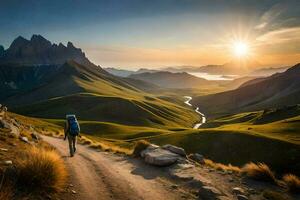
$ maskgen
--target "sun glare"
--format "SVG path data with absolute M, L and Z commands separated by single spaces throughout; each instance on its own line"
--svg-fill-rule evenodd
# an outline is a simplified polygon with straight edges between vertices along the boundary
M 235 56 L 240 57 L 244 57 L 248 55 L 249 51 L 249 46 L 244 42 L 238 41 L 240 42 L 235 42 L 233 48 Z

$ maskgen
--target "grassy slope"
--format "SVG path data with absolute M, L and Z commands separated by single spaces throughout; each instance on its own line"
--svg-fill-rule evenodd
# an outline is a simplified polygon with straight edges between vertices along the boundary
M 60 72 L 57 77 L 51 81 L 27 94 L 21 94 L 20 98 L 16 97 L 12 98 L 14 104 L 24 103 L 14 108 L 12 111 L 26 115 L 43 118 L 48 118 L 63 119 L 66 113 L 74 113 L 78 115 L 79 119 L 89 121 L 100 121 L 124 124 L 129 125 L 138 125 L 158 127 L 165 126 L 178 126 L 191 127 L 200 117 L 190 108 L 185 106 L 182 101 L 180 104 L 158 98 L 137 88 L 132 85 L 132 81 L 128 81 L 114 77 L 102 71 L 96 67 L 90 67 L 82 66 L 76 63 L 70 62 L 61 67 Z
M 269 77 L 262 79 L 257 80 L 253 80 L 234 90 L 219 93 L 205 96 L 199 96 L 192 99 L 192 104 L 199 106 L 204 113 L 209 117 L 223 116 L 227 114 L 239 113 L 240 112 L 260 110 L 262 109 L 296 104 L 300 102 L 300 83 L 299 79 L 300 65 L 299 63 L 285 72 L 273 75 Z
M 221 118 L 208 122 L 202 129 L 178 132 L 175 134 L 165 135 L 149 138 L 152 142 L 160 144 L 169 143 L 183 147 L 189 152 L 198 152 L 213 160 L 224 163 L 231 163 L 237 165 L 242 165 L 249 161 L 262 162 L 266 163 L 279 172 L 293 172 L 299 174 L 300 166 L 300 138 L 300 106 L 287 107 L 289 108 L 269 110 L 254 112 L 242 113 L 235 115 Z
M 129 148 L 133 146 L 132 142 L 141 139 L 145 139 L 157 144 L 166 144 L 168 143 L 183 147 L 189 153 L 198 152 L 215 161 L 223 163 L 229 163 L 240 166 L 250 161 L 259 162 L 264 162 L 279 173 L 292 172 L 299 175 L 300 164 L 299 152 L 300 154 L 300 142 L 299 138 L 300 126 L 300 116 L 295 112 L 289 115 L 277 110 L 263 113 L 263 111 L 247 113 L 243 113 L 218 119 L 208 122 L 204 128 L 197 130 L 181 128 L 174 128 L 164 129 L 151 127 L 122 125 L 108 122 L 80 121 L 83 134 L 89 138 L 97 141 Z M 39 120 L 25 117 L 29 122 L 39 126 L 43 129 L 51 128 L 56 132 L 61 132 L 63 120 L 48 119 L 46 123 Z M 281 119 L 284 114 L 286 119 Z

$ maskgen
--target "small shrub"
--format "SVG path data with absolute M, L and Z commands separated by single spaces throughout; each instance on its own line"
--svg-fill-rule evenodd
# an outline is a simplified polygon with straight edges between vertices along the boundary
M 93 143 L 92 140 L 89 139 L 89 138 L 82 136 L 80 139 L 80 143 L 84 145 L 91 145 Z
M 277 182 L 274 174 L 266 164 L 262 163 L 260 163 L 256 164 L 252 162 L 243 166 L 242 171 L 242 173 L 246 175 L 249 178 L 261 181 L 263 181 L 275 183 Z
M 55 151 L 47 149 L 41 148 L 32 147 L 26 151 L 25 155 L 20 157 L 17 161 L 16 168 L 16 183 L 17 187 L 26 192 L 32 193 L 37 192 L 39 193 L 51 191 L 60 191 L 64 186 L 66 180 L 67 174 L 63 161 L 60 157 Z
M 92 144 L 88 147 L 95 149 L 101 149 L 99 150 L 103 149 L 102 145 L 98 143 L 94 143 Z
M 295 193 L 300 193 L 300 181 L 299 177 L 296 176 L 292 174 L 287 174 L 283 176 L 283 180 L 287 186 L 290 192 Z
M 285 195 L 282 194 L 278 192 L 270 190 L 264 190 L 263 194 L 263 198 L 264 197 L 269 200 L 289 200 L 290 198 Z
M 147 148 L 150 144 L 148 141 L 144 140 L 141 140 L 137 141 L 134 147 L 133 153 L 132 154 L 137 157 L 139 157 L 141 152 Z
M 217 170 L 225 171 L 229 172 L 227 171 L 230 171 L 238 173 L 242 170 L 239 167 L 231 165 L 232 164 L 227 165 L 219 163 L 213 162 L 213 161 L 208 159 L 204 159 L 204 161 L 205 165 L 206 165 Z
M 13 199 L 13 195 L 14 197 L 12 187 L 7 185 L 2 185 L 2 188 L 0 185 L 0 199 L 3 200 L 9 200 Z

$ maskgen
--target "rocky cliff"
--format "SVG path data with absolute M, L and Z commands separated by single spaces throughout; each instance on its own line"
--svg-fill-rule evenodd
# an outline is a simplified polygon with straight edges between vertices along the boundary
M 20 36 L 13 41 L 8 49 L 4 50 L 4 48 L 0 45 L 0 64 L 7 64 L 32 65 L 59 65 L 64 63 L 69 60 L 73 60 L 81 64 L 88 65 L 93 64 L 86 57 L 84 52 L 80 48 L 76 48 L 70 41 L 66 46 L 61 43 L 57 44 L 52 43 L 40 35 L 33 35 L 30 40 L 28 40 Z

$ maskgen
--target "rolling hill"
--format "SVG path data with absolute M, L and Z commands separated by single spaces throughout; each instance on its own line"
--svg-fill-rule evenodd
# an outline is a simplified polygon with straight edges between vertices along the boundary
M 263 109 L 268 108 L 279 107 L 287 105 L 292 105 L 296 104 L 300 102 L 300 64 L 297 64 L 286 71 L 282 73 L 278 73 L 266 78 L 262 78 L 251 80 L 245 83 L 237 89 L 211 95 L 203 96 L 199 96 L 193 99 L 192 103 L 200 107 L 203 112 L 207 114 L 211 117 L 216 116 L 225 115 L 229 113 L 235 113 L 243 111 L 251 111 Z
M 93 64 L 79 63 L 71 59 L 70 61 L 67 53 L 64 59 L 67 60 L 62 64 L 56 64 L 55 59 L 50 61 L 53 64 L 45 64 L 44 60 L 37 59 L 35 64 L 24 64 L 18 59 L 14 62 L 2 64 L 7 58 L 0 60 L 0 85 L 1 91 L 0 100 L 2 104 L 8 105 L 10 109 L 18 113 L 42 118 L 63 119 L 67 113 L 73 113 L 78 115 L 79 119 L 89 121 L 118 123 L 128 125 L 150 126 L 157 127 L 180 126 L 189 127 L 198 120 L 199 116 L 190 109 L 184 106 L 183 102 L 180 104 L 158 98 L 154 95 L 145 91 L 157 88 L 154 85 L 138 80 L 113 76 L 100 67 Z M 22 40 L 27 45 L 31 45 L 32 41 L 37 39 L 31 39 L 31 41 Z M 35 55 L 31 58 L 40 58 L 41 54 Z M 20 45 L 20 51 L 23 52 L 24 44 Z
M 69 61 L 60 67 L 55 76 L 46 82 L 31 90 L 8 97 L 3 102 L 11 107 L 15 112 L 31 116 L 43 118 L 64 118 L 65 114 L 71 112 L 76 114 L 83 120 L 112 122 L 117 123 L 133 125 L 166 126 L 191 126 L 199 117 L 186 107 L 162 100 L 148 94 L 130 84 L 128 80 L 119 79 L 103 71 L 97 66 L 89 66 L 81 65 L 73 61 Z
M 149 82 L 156 85 L 167 88 L 197 88 L 211 86 L 215 86 L 218 84 L 213 81 L 209 81 L 205 79 L 194 76 L 189 74 L 185 72 L 179 73 L 175 73 L 164 71 L 160 71 L 158 72 L 148 72 L 136 74 L 133 74 L 129 76 L 131 78 L 144 81 Z

